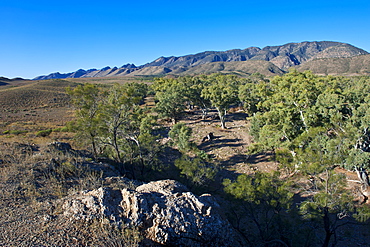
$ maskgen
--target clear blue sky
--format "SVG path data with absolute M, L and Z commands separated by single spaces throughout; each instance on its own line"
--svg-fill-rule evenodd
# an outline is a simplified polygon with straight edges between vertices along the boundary
M 313 41 L 336 41 L 348 43 L 370 52 L 370 0 L 334 1 L 243 1 L 236 0 L 224 1 L 213 0 L 161 1 L 132 0 L 126 1 L 62 0 L 1 0 L 0 5 L 0 76 L 30 78 L 55 72 L 67 73 L 79 69 L 102 68 L 106 66 L 121 66 L 127 63 L 142 65 L 161 56 L 179 56 L 212 50 L 219 51 L 256 46 L 262 48 L 269 45 L 280 45 L 292 42 Z

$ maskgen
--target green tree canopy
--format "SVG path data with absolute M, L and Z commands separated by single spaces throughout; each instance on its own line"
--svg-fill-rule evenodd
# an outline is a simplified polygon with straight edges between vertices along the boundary
M 73 88 L 68 87 L 66 90 L 71 97 L 72 103 L 76 109 L 76 121 L 73 122 L 73 126 L 77 133 L 76 138 L 83 141 L 87 140 L 91 144 L 94 155 L 98 155 L 99 151 L 98 152 L 97 138 L 100 126 L 101 121 L 99 113 L 100 109 L 99 106 L 104 96 L 104 95 L 98 85 L 88 83 L 83 85 L 78 85 L 77 87 Z
M 237 104 L 239 102 L 238 93 L 238 87 L 242 79 L 236 76 L 230 75 L 215 74 L 208 77 L 207 80 L 209 80 L 209 84 L 203 88 L 201 96 L 210 101 L 213 107 L 217 109 L 221 124 L 221 128 L 226 128 L 225 123 L 226 119 L 225 119 L 227 112 L 231 105 Z
M 73 104 L 77 107 L 76 115 L 77 119 L 73 124 L 77 131 L 77 135 L 85 138 L 91 142 L 96 155 L 99 153 L 95 150 L 99 147 L 100 155 L 105 155 L 113 159 L 122 165 L 123 172 L 126 172 L 125 164 L 130 164 L 132 175 L 135 176 L 135 165 L 141 164 L 142 168 L 155 160 L 156 146 L 155 138 L 152 134 L 152 128 L 155 123 L 154 116 L 148 113 L 149 111 L 139 106 L 143 101 L 146 95 L 148 88 L 145 84 L 131 83 L 121 85 L 115 84 L 106 90 L 102 90 L 95 85 L 87 84 L 83 86 L 79 86 L 74 89 L 66 89 L 73 99 Z
M 164 118 L 170 118 L 174 124 L 175 124 L 180 113 L 184 112 L 186 98 L 184 94 L 185 89 L 183 84 L 179 83 L 178 80 L 170 78 L 157 78 L 155 82 L 152 87 L 156 93 L 155 97 L 156 101 L 155 111 L 159 113 L 159 117 Z

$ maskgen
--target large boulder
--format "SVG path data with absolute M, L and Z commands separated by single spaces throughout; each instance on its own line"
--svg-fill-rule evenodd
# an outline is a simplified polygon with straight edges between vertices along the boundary
M 115 189 L 107 187 L 94 190 L 81 192 L 66 199 L 63 206 L 64 210 L 64 215 L 68 217 L 72 220 L 101 220 L 115 224 L 120 227 L 135 227 L 142 230 L 143 234 L 149 239 L 160 244 L 180 246 L 238 246 L 237 240 L 237 235 L 229 223 L 221 217 L 218 210 L 219 206 L 210 194 L 206 194 L 197 196 L 190 192 L 184 185 L 172 180 L 163 180 L 140 185 L 135 190 L 125 189 Z

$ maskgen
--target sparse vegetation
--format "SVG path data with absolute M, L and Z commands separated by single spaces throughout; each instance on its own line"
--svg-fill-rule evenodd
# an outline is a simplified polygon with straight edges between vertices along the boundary
M 68 132 L 69 130 L 70 129 L 66 126 L 62 127 L 61 127 L 53 129 L 52 132 Z
M 351 238 L 352 231 L 347 225 L 357 225 L 359 231 L 367 234 L 369 210 L 364 194 L 370 184 L 358 179 L 353 167 L 362 172 L 369 168 L 369 98 L 368 77 L 348 77 L 318 76 L 308 72 L 293 71 L 285 75 L 271 78 L 255 74 L 245 79 L 232 75 L 217 75 L 156 79 L 150 89 L 146 84 L 128 83 L 122 85 L 76 84 L 61 80 L 61 85 L 70 87 L 67 94 L 53 88 L 54 81 L 38 82 L 36 91 L 62 93 L 65 103 L 35 103 L 32 109 L 20 105 L 13 109 L 9 104 L 8 112 L 12 117 L 4 119 L 1 125 L 0 162 L 1 215 L 0 226 L 0 237 L 1 244 L 56 245 L 123 245 L 138 246 L 145 240 L 140 229 L 105 225 L 100 222 L 74 222 L 68 225 L 63 217 L 63 210 L 58 200 L 79 191 L 102 187 L 129 188 L 133 185 L 126 182 L 112 182 L 112 177 L 123 176 L 144 180 L 178 179 L 195 192 L 211 192 L 217 197 L 222 209 L 235 229 L 243 236 L 246 246 L 327 246 L 354 241 L 363 243 L 360 237 Z M 45 115 L 62 110 L 60 114 L 73 121 L 62 125 L 55 119 L 48 123 L 39 120 L 41 111 Z M 175 100 L 179 106 L 172 112 L 158 106 L 171 105 Z M 154 99 L 146 96 L 151 89 L 157 102 L 146 102 Z M 169 123 L 161 118 L 174 118 L 178 124 Z M 22 121 L 23 113 L 29 111 L 36 116 L 28 115 Z M 345 230 L 350 237 L 337 237 Z M 16 220 L 24 223 L 20 228 L 16 228 Z M 69 237 L 57 237 L 58 231 Z M 24 93 L 25 103 L 31 94 Z M 359 225 L 356 219 L 362 220 L 364 226 Z M 232 107 L 245 112 L 235 112 Z M 203 138 L 211 133 L 213 138 Z M 10 88 L 0 91 L 5 94 Z
M 7 130 L 2 133 L 4 134 L 17 135 L 26 133 L 29 131 L 25 130 Z

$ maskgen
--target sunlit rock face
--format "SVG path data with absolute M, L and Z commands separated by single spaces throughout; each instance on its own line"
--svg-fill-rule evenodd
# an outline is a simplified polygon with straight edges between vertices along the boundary
M 63 206 L 65 216 L 69 217 L 70 220 L 98 220 L 123 227 L 135 227 L 141 230 L 146 237 L 157 243 L 168 245 L 193 246 L 239 246 L 236 240 L 237 236 L 230 224 L 222 218 L 218 211 L 219 207 L 211 195 L 207 194 L 197 196 L 190 192 L 184 185 L 172 180 L 162 180 L 140 185 L 135 190 L 126 189 L 100 188 L 96 190 L 80 192 L 65 199 Z

